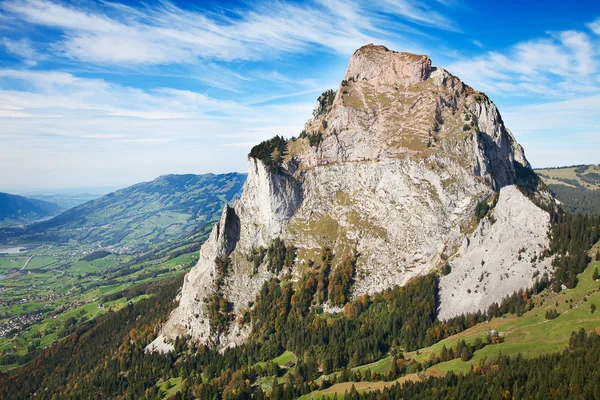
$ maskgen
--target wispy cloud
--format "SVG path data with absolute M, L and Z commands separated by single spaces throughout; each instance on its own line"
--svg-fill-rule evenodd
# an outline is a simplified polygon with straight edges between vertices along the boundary
M 0 42 L 4 47 L 6 51 L 21 58 L 25 64 L 29 66 L 33 66 L 37 65 L 38 61 L 45 59 L 46 57 L 33 48 L 32 42 L 29 39 L 25 38 L 17 40 L 12 40 L 5 37 Z
M 493 51 L 471 59 L 462 60 L 449 65 L 448 69 L 462 78 L 469 84 L 483 91 L 503 95 L 529 96 L 533 95 L 559 98 L 576 94 L 597 92 L 599 90 L 597 76 L 599 60 L 600 42 L 597 38 L 584 31 L 569 30 L 555 33 L 549 33 L 546 37 L 524 41 L 516 44 L 504 52 Z
M 278 54 L 301 51 L 315 45 L 324 47 L 340 53 L 349 54 L 362 44 L 389 39 L 388 28 L 393 26 L 395 31 L 405 29 L 414 33 L 415 29 L 404 25 L 390 16 L 400 17 L 415 24 L 457 30 L 452 21 L 418 0 L 376 0 L 376 12 L 372 2 L 346 0 L 320 1 L 302 4 L 272 2 L 256 4 L 250 9 L 229 9 L 222 13 L 185 10 L 167 2 L 136 8 L 120 4 L 108 3 L 92 8 L 54 3 L 44 0 L 7 0 L 0 6 L 3 11 L 14 18 L 34 24 L 62 30 L 62 37 L 51 45 L 56 53 L 75 60 L 98 63 L 117 64 L 123 63 L 138 64 L 192 63 L 198 60 L 253 60 L 274 57 Z
M 600 18 L 597 18 L 594 22 L 587 24 L 587 27 L 595 34 L 600 36 Z
M 383 9 L 397 15 L 402 16 L 411 21 L 421 25 L 435 27 L 446 30 L 455 31 L 460 31 L 453 21 L 440 13 L 432 9 L 428 2 L 418 2 L 406 0 L 385 0 L 377 2 Z M 448 0 L 438 0 L 438 2 L 446 6 L 451 5 Z
M 18 84 L 20 90 L 0 89 L 0 137 L 2 149 L 11 153 L 10 157 L 0 159 L 0 169 L 9 170 L 16 159 L 29 162 L 19 177 L 3 176 L 3 183 L 17 186 L 21 178 L 26 175 L 30 185 L 44 185 L 66 176 L 68 180 L 91 179 L 103 183 L 132 183 L 168 172 L 220 172 L 245 169 L 245 157 L 250 146 L 276 134 L 290 136 L 298 134 L 312 106 L 312 102 L 281 105 L 244 105 L 228 100 L 216 100 L 202 93 L 171 88 L 139 89 L 107 82 L 101 79 L 83 78 L 61 72 L 10 70 L 0 70 L 0 88 L 5 87 L 7 81 Z M 37 165 L 37 170 L 29 170 L 31 165 Z M 48 171 L 39 165 L 52 166 Z M 50 181 L 50 169 L 55 176 Z

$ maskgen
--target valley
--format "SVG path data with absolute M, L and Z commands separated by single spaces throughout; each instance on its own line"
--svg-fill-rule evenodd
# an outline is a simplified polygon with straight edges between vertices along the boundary
M 0 312 L 0 355 L 24 356 L 32 344 L 39 348 L 45 347 L 66 336 L 76 323 L 94 318 L 110 310 L 115 311 L 130 301 L 135 301 L 145 296 L 131 298 L 123 297 L 117 294 L 147 283 L 176 276 L 189 270 L 197 260 L 196 246 L 183 243 L 167 248 L 157 246 L 152 249 L 156 255 L 142 253 L 118 254 L 75 243 L 68 244 L 40 245 L 18 253 L 0 255 Z M 21 363 L 9 363 L 7 359 L 0 356 L 0 369 L 13 368 Z M 203 240 L 202 233 L 190 238 L 190 243 Z
M 196 262 L 198 245 L 207 237 L 211 226 L 224 204 L 235 200 L 243 184 L 244 174 L 221 175 L 203 175 L 170 176 L 122 190 L 76 207 L 50 220 L 20 228 L 7 228 L 0 230 L 0 234 L 5 243 L 0 251 L 0 370 L 10 369 L 25 363 L 36 350 L 50 346 L 68 335 L 79 323 L 93 319 L 109 311 L 116 311 L 126 304 L 146 297 L 145 291 L 139 288 L 156 281 L 167 280 L 188 271 Z

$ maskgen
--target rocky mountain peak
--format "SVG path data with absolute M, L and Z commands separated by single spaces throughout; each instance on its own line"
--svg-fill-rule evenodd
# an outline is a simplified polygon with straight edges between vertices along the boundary
M 250 332 L 251 324 L 227 323 L 239 319 L 266 280 L 285 275 L 299 282 L 325 247 L 332 253 L 331 274 L 340 266 L 353 265 L 352 287 L 347 289 L 348 297 L 377 292 L 448 265 L 451 272 L 441 278 L 439 316 L 444 319 L 467 311 L 484 309 L 520 288 L 531 286 L 536 276 L 551 268 L 551 259 L 539 258 L 548 245 L 549 214 L 537 205 L 553 201 L 529 166 L 522 149 L 503 122 L 497 107 L 482 93 L 472 89 L 444 69 L 432 67 L 429 57 L 391 51 L 382 46 L 368 45 L 357 50 L 337 91 L 325 91 L 319 98 L 312 115 L 298 139 L 277 137 L 254 146 L 248 158 L 249 171 L 242 195 L 233 207 L 227 209 L 200 251 L 199 262 L 185 278 L 180 304 L 150 348 L 168 351 L 175 336 L 188 335 L 198 341 L 219 346 L 232 346 L 243 342 Z M 276 268 L 268 260 L 270 252 L 287 261 Z M 328 301 L 320 306 L 329 311 L 339 311 L 340 304 Z M 523 244 L 529 244 L 529 252 L 523 256 Z M 530 259 L 540 260 L 532 266 Z
M 384 46 L 369 44 L 358 49 L 352 56 L 344 79 L 347 81 L 365 81 L 372 85 L 410 85 L 427 79 L 432 70 L 431 61 L 428 56 L 411 54 L 392 51 Z

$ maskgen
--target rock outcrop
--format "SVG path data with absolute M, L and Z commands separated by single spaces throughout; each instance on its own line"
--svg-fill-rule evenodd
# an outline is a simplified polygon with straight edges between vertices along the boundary
M 334 251 L 333 269 L 349 253 L 359 254 L 353 295 L 373 293 L 450 264 L 452 272 L 441 279 L 441 318 L 486 308 L 519 288 L 531 286 L 536 275 L 550 269 L 550 260 L 530 261 L 548 246 L 549 214 L 538 205 L 552 206 L 552 199 L 532 171 L 521 147 L 504 124 L 496 107 L 483 93 L 477 92 L 443 69 L 431 66 L 429 57 L 391 51 L 382 46 L 367 45 L 352 56 L 345 78 L 336 92 L 328 92 L 321 96 L 301 136 L 287 142 L 286 152 L 278 155 L 278 167 L 249 156 L 249 171 L 243 194 L 233 208 L 226 207 L 222 217 L 201 249 L 198 263 L 185 278 L 179 305 L 162 328 L 160 335 L 150 347 L 162 351 L 170 349 L 168 342 L 178 336 L 189 335 L 196 340 L 220 346 L 234 346 L 244 341 L 250 331 L 250 326 L 232 323 L 226 334 L 211 331 L 205 299 L 216 291 L 217 257 L 230 257 L 229 270 L 221 282 L 220 293 L 233 304 L 233 315 L 237 315 L 254 299 L 262 284 L 275 275 L 262 265 L 254 272 L 249 256 L 256 248 L 267 247 L 277 237 L 299 249 L 291 273 L 298 278 L 308 260 L 317 258 L 322 247 L 330 247 Z

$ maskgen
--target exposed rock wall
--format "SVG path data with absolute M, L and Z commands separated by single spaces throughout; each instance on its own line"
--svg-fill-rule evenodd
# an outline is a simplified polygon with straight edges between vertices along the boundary
M 535 272 L 549 268 L 549 260 L 532 265 L 531 258 L 548 245 L 549 214 L 538 207 L 517 188 L 531 171 L 522 149 L 504 124 L 496 107 L 485 95 L 474 90 L 446 71 L 432 66 L 428 57 L 390 51 L 381 46 L 368 45 L 356 51 L 350 62 L 345 78 L 331 102 L 319 101 L 312 118 L 305 125 L 306 137 L 289 142 L 280 172 L 275 172 L 256 159 L 249 157 L 249 173 L 242 195 L 233 208 L 226 208 L 221 219 L 201 249 L 199 262 L 186 277 L 179 304 L 153 345 L 161 352 L 169 348 L 164 342 L 181 335 L 190 335 L 197 340 L 227 347 L 241 343 L 249 333 L 249 326 L 232 325 L 228 333 L 218 336 L 211 332 L 203 300 L 215 290 L 215 257 L 230 256 L 232 267 L 224 282 L 223 290 L 237 314 L 252 301 L 263 283 L 273 276 L 263 264 L 255 274 L 247 255 L 260 246 L 267 247 L 275 237 L 299 248 L 292 273 L 299 277 L 307 260 L 317 258 L 322 245 L 332 248 L 335 254 L 333 269 L 347 255 L 356 250 L 359 254 L 354 295 L 376 292 L 437 268 L 450 261 L 453 272 L 441 279 L 441 318 L 483 308 L 520 288 L 530 286 Z M 477 204 L 495 197 L 499 199 L 492 211 L 479 222 L 474 214 Z M 530 197 L 549 197 L 547 192 L 538 192 L 533 180 Z

